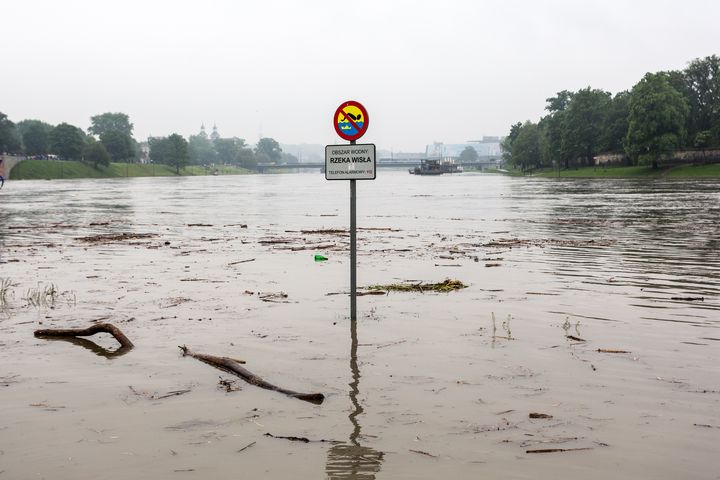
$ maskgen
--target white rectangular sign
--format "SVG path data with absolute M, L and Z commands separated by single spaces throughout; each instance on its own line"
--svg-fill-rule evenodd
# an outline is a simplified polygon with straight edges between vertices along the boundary
M 376 149 L 374 144 L 350 144 L 348 145 L 327 145 L 325 152 L 325 174 L 326 180 L 374 180 L 376 177 Z

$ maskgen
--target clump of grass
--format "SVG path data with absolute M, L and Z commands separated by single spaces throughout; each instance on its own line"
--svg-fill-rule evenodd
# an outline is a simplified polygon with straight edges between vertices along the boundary
M 31 305 L 37 307 L 54 307 L 58 295 L 58 291 L 54 283 L 44 287 L 40 286 L 34 289 L 29 289 L 23 299 Z
M 0 280 L 0 306 L 3 306 L 7 304 L 8 298 L 7 300 L 8 293 L 12 284 L 10 278 L 4 278 Z
M 492 326 L 492 339 L 494 344 L 495 340 L 498 339 L 515 340 L 512 336 L 510 325 L 512 319 L 512 315 L 508 314 L 506 319 L 502 323 L 501 327 L 507 335 L 503 336 L 498 336 L 497 334 L 496 317 L 494 312 L 491 312 Z
M 508 339 L 512 339 L 512 334 L 510 329 L 510 325 L 512 318 L 513 317 L 509 314 L 508 313 L 507 318 L 504 322 L 503 320 L 502 328 L 506 331 L 507 337 Z
M 410 282 L 381 285 L 372 285 L 364 288 L 373 291 L 387 291 L 410 292 L 449 292 L 463 289 L 469 287 L 460 281 L 453 279 L 447 279 L 442 282 L 436 283 L 422 283 L 424 282 L 414 283 Z

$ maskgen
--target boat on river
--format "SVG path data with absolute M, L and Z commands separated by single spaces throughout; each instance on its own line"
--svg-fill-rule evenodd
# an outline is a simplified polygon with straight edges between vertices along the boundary
M 410 174 L 419 175 L 439 175 L 447 173 L 461 173 L 463 170 L 461 166 L 450 160 L 443 161 L 434 159 L 423 159 L 420 164 L 421 165 L 408 170 Z

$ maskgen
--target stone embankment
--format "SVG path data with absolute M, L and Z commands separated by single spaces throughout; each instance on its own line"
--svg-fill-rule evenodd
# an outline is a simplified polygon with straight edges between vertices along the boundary
M 659 163 L 690 164 L 720 163 L 720 149 L 699 149 L 695 150 L 687 150 L 677 151 L 661 156 Z M 624 154 L 602 154 L 594 157 L 595 165 L 630 165 L 629 158 Z
M 10 173 L 14 166 L 21 161 L 25 160 L 25 156 L 16 156 L 10 155 L 0 154 L 0 176 L 7 180 L 10 176 Z

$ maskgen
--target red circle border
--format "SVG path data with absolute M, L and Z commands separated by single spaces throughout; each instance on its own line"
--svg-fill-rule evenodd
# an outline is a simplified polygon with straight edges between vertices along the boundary
M 342 138 L 349 141 L 357 140 L 363 136 L 369 127 L 369 117 L 367 111 L 363 105 L 356 101 L 351 100 L 342 103 L 336 110 L 333 119 L 333 125 L 337 134 Z M 363 129 L 354 135 L 346 135 L 340 128 L 337 119 L 340 113 L 344 113 L 343 109 L 348 106 L 354 106 L 360 110 L 364 117 Z

